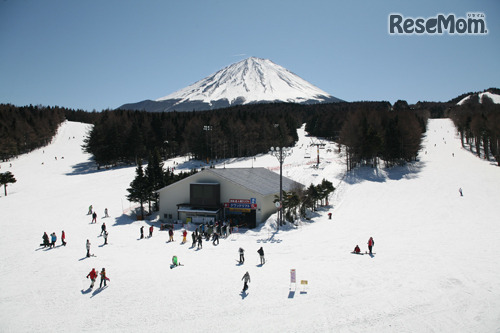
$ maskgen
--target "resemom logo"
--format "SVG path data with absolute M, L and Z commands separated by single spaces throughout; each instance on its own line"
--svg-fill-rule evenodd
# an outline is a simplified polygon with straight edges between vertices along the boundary
M 442 35 L 446 33 L 450 35 L 484 35 L 488 34 L 485 15 L 484 13 L 467 13 L 465 17 L 459 17 L 454 14 L 447 14 L 449 15 L 439 14 L 434 17 L 423 18 L 421 17 L 415 18 L 409 17 L 405 17 L 401 14 L 397 13 L 391 13 L 388 18 L 388 27 L 390 35 Z

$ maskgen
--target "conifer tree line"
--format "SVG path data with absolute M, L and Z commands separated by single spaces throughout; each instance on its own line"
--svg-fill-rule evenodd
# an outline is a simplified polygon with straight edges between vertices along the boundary
M 494 159 L 500 167 L 500 105 L 494 103 L 488 96 L 483 95 L 480 102 L 478 94 L 473 94 L 465 103 L 451 107 L 449 111 L 449 115 L 455 125 L 460 136 L 462 147 L 468 149 L 479 157 L 487 160 Z M 500 91 L 496 93 L 500 94 Z
M 157 191 L 164 187 L 174 183 L 180 180 L 196 173 L 195 169 L 187 172 L 174 173 L 174 170 L 169 168 L 165 169 L 158 149 L 156 149 L 149 154 L 145 170 L 142 165 L 142 161 L 138 160 L 136 171 L 136 175 L 130 186 L 127 190 L 128 192 L 127 198 L 129 201 L 139 203 L 141 212 L 141 216 L 145 216 L 144 204 L 148 203 L 148 212 L 156 211 L 158 207 L 159 194 L 155 191 Z
M 27 153 L 35 149 L 46 145 L 51 142 L 59 126 L 65 119 L 65 109 L 57 107 L 44 107 L 31 105 L 22 107 L 17 107 L 10 104 L 0 104 L 0 159 L 4 161 L 21 154 Z

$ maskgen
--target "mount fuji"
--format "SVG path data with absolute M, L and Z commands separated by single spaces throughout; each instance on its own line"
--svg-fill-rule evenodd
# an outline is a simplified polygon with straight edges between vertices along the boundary
M 283 102 L 307 104 L 331 102 L 340 102 L 341 100 L 329 94 L 301 78 L 287 69 L 268 60 L 255 57 L 251 57 L 226 67 L 211 75 L 189 86 L 156 100 L 147 100 L 136 103 L 124 104 L 119 109 L 143 110 L 152 112 L 175 111 L 209 110 L 244 104 L 278 102 Z

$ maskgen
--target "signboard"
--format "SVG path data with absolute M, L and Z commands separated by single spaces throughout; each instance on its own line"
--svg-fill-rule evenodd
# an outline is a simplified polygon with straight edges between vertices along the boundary
M 291 283 L 296 283 L 296 269 L 292 269 L 290 270 L 291 278 Z
M 229 199 L 229 202 L 225 203 L 224 204 L 224 208 L 228 208 L 232 211 L 236 211 L 249 212 L 250 210 L 254 210 L 257 209 L 257 205 L 255 197 L 250 199 Z

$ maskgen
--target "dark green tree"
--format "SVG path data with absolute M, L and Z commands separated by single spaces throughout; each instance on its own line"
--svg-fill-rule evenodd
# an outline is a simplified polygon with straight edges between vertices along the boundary
M 134 180 L 130 184 L 130 188 L 127 189 L 128 193 L 127 198 L 130 201 L 139 203 L 141 208 L 141 217 L 144 217 L 144 204 L 148 199 L 150 197 L 150 193 L 148 187 L 148 183 L 147 179 L 144 174 L 141 161 L 139 159 L 136 171 L 136 176 Z
M 4 191 L 6 197 L 7 195 L 7 184 L 11 183 L 15 183 L 17 181 L 14 176 L 10 171 L 8 171 L 4 173 L 0 173 L 0 185 L 3 185 L 4 187 Z

